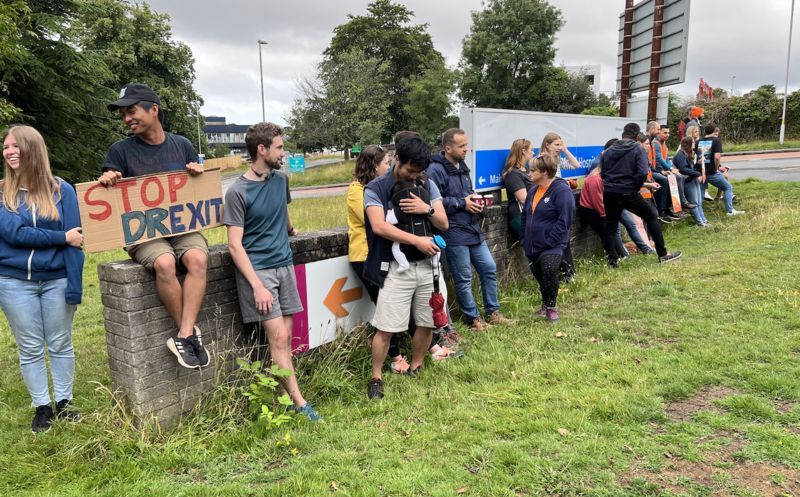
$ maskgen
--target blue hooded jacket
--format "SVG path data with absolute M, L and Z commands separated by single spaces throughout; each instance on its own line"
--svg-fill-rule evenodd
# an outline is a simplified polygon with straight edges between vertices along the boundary
M 569 234 L 575 210 L 575 199 L 571 189 L 565 180 L 556 177 L 536 207 L 535 212 L 531 213 L 532 201 L 539 186 L 534 186 L 528 192 L 521 216 L 521 244 L 526 256 L 533 261 L 537 261 L 542 255 L 553 254 L 562 255 L 569 240 Z
M 448 246 L 471 246 L 480 244 L 484 239 L 479 223 L 478 215 L 467 212 L 464 198 L 474 192 L 469 169 L 462 160 L 457 168 L 442 154 L 433 155 L 429 166 L 426 171 L 428 176 L 438 187 L 442 196 L 442 200 L 449 223 L 449 229 L 441 234 Z
M 80 304 L 82 296 L 82 277 L 84 253 L 79 249 L 66 244 L 66 232 L 81 225 L 76 193 L 72 186 L 59 178 L 60 187 L 60 198 L 56 197 L 56 205 L 59 215 L 58 221 L 36 216 L 35 208 L 32 212 L 24 201 L 25 191 L 20 191 L 20 201 L 16 214 L 5 208 L 0 197 L 0 276 L 29 281 L 48 281 L 67 277 L 67 287 L 65 295 L 67 304 Z

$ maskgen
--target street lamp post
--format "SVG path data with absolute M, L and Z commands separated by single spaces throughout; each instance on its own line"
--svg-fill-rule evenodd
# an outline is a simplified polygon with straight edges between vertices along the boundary
M 260 75 L 261 89 L 262 111 L 262 122 L 266 122 L 265 115 L 265 106 L 264 93 L 263 70 L 262 56 L 261 45 L 267 45 L 267 42 L 259 39 L 257 42 L 259 50 L 259 59 Z
M 795 0 L 792 0 L 790 15 L 789 38 L 788 42 L 785 84 L 783 103 L 782 119 L 781 122 L 779 143 L 783 145 L 785 136 L 785 124 L 787 103 L 788 89 L 789 73 L 790 61 L 791 43 L 793 23 Z

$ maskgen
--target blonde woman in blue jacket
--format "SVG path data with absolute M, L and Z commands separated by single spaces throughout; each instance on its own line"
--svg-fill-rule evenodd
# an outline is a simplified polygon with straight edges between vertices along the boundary
M 46 145 L 41 135 L 30 126 L 16 125 L 3 132 L 4 178 L 2 184 L 0 202 L 0 304 L 16 339 L 22 376 L 36 410 L 31 429 L 36 433 L 49 430 L 54 417 L 77 421 L 80 415 L 71 408 L 75 363 L 72 341 L 72 323 L 77 304 L 81 302 L 84 255 L 80 248 L 83 242 L 76 193 L 72 186 L 51 174 Z M 56 403 L 53 411 L 48 382 L 45 349 L 49 353 L 51 373 Z

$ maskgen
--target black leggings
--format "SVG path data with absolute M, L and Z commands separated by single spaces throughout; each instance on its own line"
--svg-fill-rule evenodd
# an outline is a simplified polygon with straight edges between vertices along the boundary
M 562 256 L 557 254 L 541 255 L 536 261 L 530 259 L 529 265 L 532 272 L 540 287 L 543 305 L 551 308 L 556 307 L 559 287 L 559 267 L 562 261 Z
M 569 278 L 575 275 L 575 271 L 574 260 L 569 240 L 564 250 L 563 255 L 559 267 L 560 272 L 566 277 Z

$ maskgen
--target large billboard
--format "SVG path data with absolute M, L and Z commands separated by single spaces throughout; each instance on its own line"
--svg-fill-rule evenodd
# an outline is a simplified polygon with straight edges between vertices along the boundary
M 665 0 L 662 21 L 661 50 L 659 77 L 659 88 L 684 82 L 685 78 L 688 43 L 690 0 Z M 634 5 L 631 47 L 629 90 L 632 93 L 648 90 L 650 79 L 651 59 L 655 5 L 655 0 L 644 0 Z M 617 91 L 621 92 L 624 28 L 624 11 L 620 16 L 618 48 L 617 81 Z
M 471 145 L 466 161 L 471 170 L 473 186 L 477 192 L 501 189 L 503 185 L 501 173 L 512 143 L 517 138 L 526 138 L 534 145 L 534 153 L 538 153 L 542 140 L 547 133 L 554 132 L 560 135 L 570 151 L 578 161 L 581 167 L 577 169 L 562 169 L 562 176 L 567 178 L 587 175 L 590 164 L 601 152 L 605 143 L 611 138 L 619 138 L 625 124 L 632 119 L 626 118 L 479 108 L 460 108 L 460 127 L 466 131 Z M 633 119 L 638 123 L 644 128 L 644 120 Z

